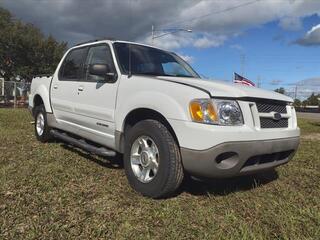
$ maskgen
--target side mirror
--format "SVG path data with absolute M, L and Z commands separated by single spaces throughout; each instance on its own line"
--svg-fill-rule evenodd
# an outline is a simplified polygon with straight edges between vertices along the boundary
M 111 82 L 115 80 L 116 76 L 117 76 L 115 72 L 113 72 L 108 64 L 91 64 L 89 67 L 89 74 L 99 76 L 104 78 L 106 82 Z

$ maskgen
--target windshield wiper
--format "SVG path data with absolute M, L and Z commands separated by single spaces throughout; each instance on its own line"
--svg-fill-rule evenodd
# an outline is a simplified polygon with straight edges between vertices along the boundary
M 181 74 L 177 74 L 175 75 L 171 75 L 169 76 L 177 77 L 181 77 L 194 78 L 194 76 L 186 75 Z
M 179 74 L 174 75 L 161 73 L 153 72 L 142 72 L 144 73 L 137 72 L 133 72 L 130 74 L 135 75 L 144 75 L 159 76 L 177 77 L 181 77 L 194 78 L 194 76 Z
M 132 74 L 141 75 L 146 75 L 161 76 L 174 76 L 172 75 L 165 74 L 154 72 L 145 72 L 141 73 L 134 73 Z

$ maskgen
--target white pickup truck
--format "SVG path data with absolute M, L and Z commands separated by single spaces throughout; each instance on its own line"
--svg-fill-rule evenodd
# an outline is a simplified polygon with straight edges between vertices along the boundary
M 180 185 L 185 173 L 200 177 L 222 178 L 255 173 L 274 168 L 289 161 L 294 155 L 298 147 L 300 132 L 291 98 L 281 94 L 252 87 L 211 80 L 202 80 L 196 72 L 183 60 L 173 53 L 150 46 L 122 41 L 98 40 L 77 45 L 67 51 L 52 76 L 34 78 L 32 82 L 29 106 L 35 119 L 35 133 L 38 140 L 44 142 L 54 137 L 93 153 L 105 156 L 113 156 L 117 153 L 123 153 L 125 172 L 130 184 L 136 191 L 153 198 L 165 197 L 173 193 Z

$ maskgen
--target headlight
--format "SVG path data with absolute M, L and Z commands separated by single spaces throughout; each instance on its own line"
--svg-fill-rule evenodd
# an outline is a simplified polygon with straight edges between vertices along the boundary
M 192 120 L 196 122 L 211 124 L 222 125 L 243 125 L 243 120 L 240 108 L 237 102 L 232 100 L 212 99 L 196 99 L 190 102 L 189 109 Z

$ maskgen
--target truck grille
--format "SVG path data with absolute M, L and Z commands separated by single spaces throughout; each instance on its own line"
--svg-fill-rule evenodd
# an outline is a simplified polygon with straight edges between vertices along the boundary
M 286 103 L 279 104 L 277 103 L 270 103 L 260 102 L 256 102 L 256 105 L 259 113 L 267 113 L 274 112 L 283 113 L 287 113 L 286 107 Z
M 283 101 L 269 100 L 265 99 L 267 100 L 259 100 L 255 102 L 257 108 L 260 121 L 260 128 L 263 129 L 287 128 L 288 128 L 289 124 L 289 120 L 290 116 L 286 115 L 288 114 L 287 109 L 287 103 Z M 279 113 L 281 114 L 281 118 L 276 120 L 274 118 L 274 113 Z
M 260 117 L 260 127 L 263 128 L 287 128 L 288 126 L 288 120 L 287 118 L 283 118 L 277 121 L 272 119 L 273 118 Z

